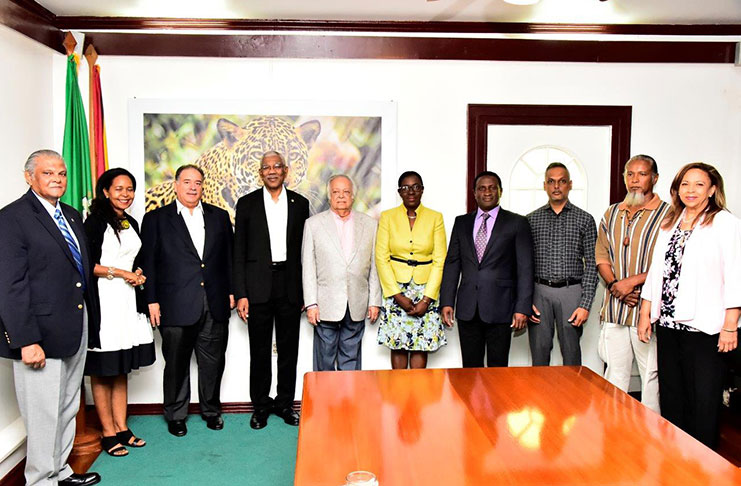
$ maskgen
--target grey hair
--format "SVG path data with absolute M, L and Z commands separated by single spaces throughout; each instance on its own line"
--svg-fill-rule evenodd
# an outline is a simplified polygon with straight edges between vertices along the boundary
M 631 157 L 626 163 L 624 168 L 623 177 L 626 175 L 628 166 L 634 161 L 639 160 L 643 161 L 649 164 L 651 168 L 652 173 L 657 176 L 659 175 L 658 168 L 657 164 L 654 158 L 648 155 L 643 154 L 639 154 Z
M 327 191 L 328 197 L 331 193 L 330 187 L 332 182 L 336 179 L 343 178 L 349 181 L 352 187 L 352 197 L 354 198 L 356 194 L 356 187 L 354 182 L 352 178 L 345 174 L 334 174 L 328 179 L 327 186 Z
M 30 154 L 26 161 L 24 165 L 24 171 L 30 174 L 34 173 L 37 163 L 38 159 L 42 157 L 52 157 L 57 158 L 65 162 L 62 156 L 57 152 L 53 150 L 47 149 L 41 149 L 43 150 L 38 150 Z
M 277 156 L 285 166 L 286 164 L 285 160 L 282 154 L 274 150 L 271 150 L 266 152 L 262 155 L 260 162 L 263 163 L 267 157 L 273 156 Z

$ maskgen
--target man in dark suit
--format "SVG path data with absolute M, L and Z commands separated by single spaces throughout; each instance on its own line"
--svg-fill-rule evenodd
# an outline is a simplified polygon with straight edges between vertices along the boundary
M 300 318 L 302 307 L 302 282 L 301 249 L 304 224 L 309 215 L 309 203 L 304 197 L 283 187 L 288 168 L 281 154 L 270 150 L 261 157 L 260 174 L 265 187 L 240 198 L 237 205 L 235 225 L 234 289 L 239 317 L 248 322 L 250 346 L 250 394 L 255 410 L 250 422 L 252 429 L 260 429 L 266 426 L 269 414 L 272 410 L 288 424 L 298 426 L 300 416 L 292 408 L 295 390 Z M 274 321 L 278 356 L 277 396 L 274 400 L 270 397 L 272 337 Z
M 75 417 L 79 409 L 81 385 L 87 347 L 99 347 L 100 312 L 96 285 L 92 279 L 94 263 L 90 259 L 81 217 L 74 208 L 59 202 L 67 187 L 67 170 L 63 158 L 55 151 L 41 150 L 30 155 L 25 165 L 25 178 L 31 189 L 26 194 L 0 211 L 0 326 L 4 339 L 0 339 L 0 356 L 12 359 L 17 400 L 27 431 L 27 449 L 25 475 L 27 485 L 93 485 L 101 480 L 97 473 L 75 474 L 66 462 L 72 447 L 75 434 Z
M 198 166 L 186 165 L 178 168 L 174 182 L 176 201 L 146 214 L 141 225 L 142 252 L 140 263 L 147 280 L 145 294 L 148 303 L 150 322 L 159 327 L 162 338 L 162 350 L 165 363 L 163 386 L 164 392 L 164 416 L 168 423 L 168 431 L 175 436 L 184 436 L 187 432 L 185 421 L 190 400 L 190 362 L 194 349 L 197 357 L 200 413 L 210 429 L 219 431 L 224 427 L 221 415 L 220 389 L 225 363 L 225 357 L 228 335 L 228 323 L 234 303 L 231 287 L 231 272 L 233 236 L 230 220 L 227 211 L 201 201 L 204 174 Z
M 443 321 L 451 327 L 453 323 L 453 306 L 458 321 L 463 367 L 483 367 L 485 351 L 487 366 L 507 366 L 511 339 L 511 331 L 525 328 L 531 310 L 533 290 L 533 244 L 529 225 L 526 217 L 504 210 L 499 206 L 502 190 L 501 180 L 497 174 L 487 171 L 478 174 L 474 182 L 474 195 L 478 207 L 476 211 L 457 217 L 452 232 L 443 274 L 440 296 Z

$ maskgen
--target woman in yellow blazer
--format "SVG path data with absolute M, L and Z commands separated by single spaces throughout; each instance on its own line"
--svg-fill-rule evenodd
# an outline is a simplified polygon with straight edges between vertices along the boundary
M 391 364 L 393 369 L 425 368 L 427 363 L 427 353 L 436 350 L 447 342 L 439 310 L 438 299 L 446 250 L 446 238 L 442 214 L 420 205 L 424 188 L 421 177 L 417 172 L 409 171 L 400 175 L 398 192 L 403 202 L 400 206 L 383 212 L 380 217 L 377 235 L 375 259 L 384 297 L 377 342 L 391 348 Z

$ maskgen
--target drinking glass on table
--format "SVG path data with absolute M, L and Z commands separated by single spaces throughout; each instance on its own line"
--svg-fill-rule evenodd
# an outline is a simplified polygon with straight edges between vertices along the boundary
M 373 473 L 366 471 L 356 471 L 349 473 L 346 477 L 346 486 L 378 486 L 379 484 L 376 477 Z

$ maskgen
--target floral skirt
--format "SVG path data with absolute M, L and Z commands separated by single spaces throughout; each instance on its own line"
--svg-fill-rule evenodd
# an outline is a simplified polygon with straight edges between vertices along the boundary
M 384 300 L 380 313 L 378 336 L 378 343 L 386 346 L 393 350 L 424 351 L 435 351 L 447 343 L 440 312 L 438 301 L 432 301 L 427 312 L 421 317 L 407 315 L 405 311 L 397 305 L 392 296 Z M 408 283 L 399 283 L 403 295 L 411 299 L 415 304 L 422 299 L 425 288 L 424 284 L 416 284 L 413 280 Z

